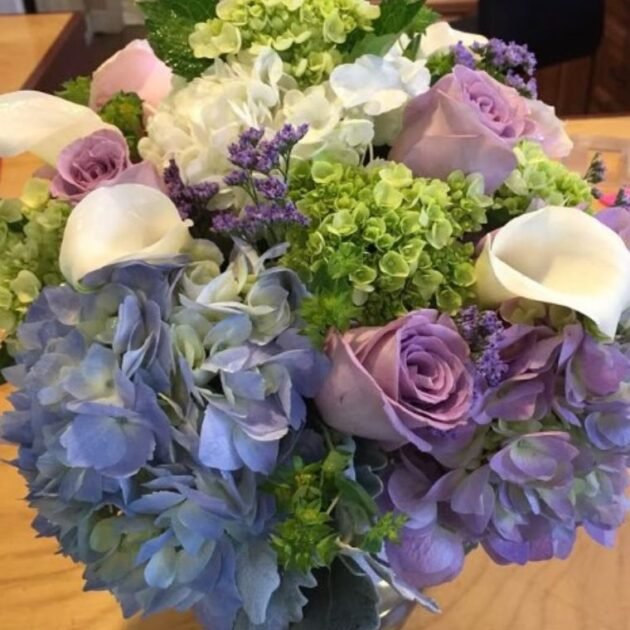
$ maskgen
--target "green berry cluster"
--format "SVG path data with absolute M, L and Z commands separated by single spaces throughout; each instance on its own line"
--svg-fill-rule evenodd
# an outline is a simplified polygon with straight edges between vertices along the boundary
M 380 16 L 380 8 L 364 0 L 221 0 L 216 7 L 216 18 L 197 24 L 190 38 L 190 44 L 196 58 L 214 59 L 226 54 L 238 53 L 243 50 L 255 52 L 263 47 L 270 47 L 279 53 L 285 63 L 286 70 L 303 85 L 320 84 L 343 59 L 339 48 L 354 30 L 371 31 L 373 22 Z
M 71 209 L 66 203 L 50 199 L 48 191 L 48 181 L 33 179 L 27 183 L 21 198 L 0 200 L 0 348 L 6 343 L 10 348 L 17 327 L 31 304 L 38 296 L 43 286 L 60 284 L 63 280 L 58 267 L 59 251 L 64 228 Z
M 511 219 L 531 210 L 535 205 L 545 206 L 581 207 L 588 209 L 593 202 L 592 186 L 578 173 L 567 168 L 560 162 L 550 159 L 538 143 L 531 141 L 523 141 L 515 150 L 518 162 L 517 168 L 495 194 L 493 207 L 488 213 L 493 227 L 499 227 Z
M 300 211 L 310 219 L 309 230 L 296 230 L 288 236 L 291 247 L 283 263 L 298 272 L 314 294 L 303 313 L 312 336 L 332 326 L 344 331 L 353 320 L 366 325 L 381 325 L 413 309 L 437 305 L 442 311 L 455 312 L 469 299 L 474 281 L 474 246 L 461 237 L 478 232 L 486 222 L 486 211 L 492 204 L 492 199 L 483 193 L 483 179 L 476 175 L 466 177 L 457 171 L 445 182 L 414 177 L 405 165 L 388 163 L 365 168 L 321 161 L 308 164 L 300 164 L 292 172 L 290 193 Z

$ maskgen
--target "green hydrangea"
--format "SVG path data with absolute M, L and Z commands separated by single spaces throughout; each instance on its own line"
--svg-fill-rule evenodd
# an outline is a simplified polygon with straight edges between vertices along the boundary
M 59 251 L 63 232 L 70 210 L 69 204 L 50 199 L 47 180 L 32 179 L 27 183 L 20 199 L 10 199 L 0 200 L 0 348 L 5 345 L 11 349 L 16 328 L 31 304 L 38 296 L 43 286 L 61 284 L 62 278 L 58 266 Z
M 571 207 L 589 208 L 593 202 L 592 187 L 579 173 L 570 170 L 561 163 L 548 158 L 539 144 L 531 141 L 524 141 L 515 150 L 518 161 L 518 167 L 508 178 L 495 195 L 494 203 L 490 214 L 492 227 L 499 227 L 512 218 L 528 211 L 536 204 Z
M 346 42 L 349 35 L 356 30 L 367 32 L 372 30 L 372 23 L 380 16 L 380 9 L 365 0 L 221 0 L 216 7 L 216 18 L 197 24 L 190 38 L 190 44 L 196 58 L 214 59 L 224 54 L 237 53 L 243 50 L 255 52 L 262 47 L 270 47 L 277 51 L 284 60 L 287 72 L 293 76 L 303 85 L 320 84 L 344 58 L 338 47 Z
M 289 238 L 291 247 L 283 262 L 300 274 L 314 294 L 313 300 L 305 306 L 304 315 L 312 337 L 332 326 L 345 330 L 353 320 L 366 325 L 380 325 L 413 309 L 435 305 L 446 312 L 456 312 L 471 296 L 474 282 L 473 245 L 460 239 L 466 234 L 478 232 L 486 221 L 486 210 L 493 200 L 483 194 L 483 182 L 479 176 L 455 173 L 445 182 L 414 177 L 405 165 L 388 163 L 366 168 L 319 161 L 311 165 L 301 164 L 292 171 L 291 194 L 298 207 L 311 221 L 309 230 L 296 230 Z

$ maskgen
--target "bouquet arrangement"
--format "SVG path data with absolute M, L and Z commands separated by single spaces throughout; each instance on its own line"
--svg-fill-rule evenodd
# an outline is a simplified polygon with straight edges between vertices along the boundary
M 580 526 L 600 544 L 610 545 L 626 514 L 627 463 L 630 452 L 630 203 L 624 190 L 607 210 L 594 214 L 603 165 L 596 159 L 586 175 L 570 172 L 558 161 L 572 146 L 553 109 L 536 100 L 535 60 L 525 47 L 453 31 L 418 0 L 384 0 L 378 7 L 362 0 L 144 0 L 150 42 L 133 42 L 91 76 L 71 81 L 58 96 L 21 92 L 0 96 L 0 156 L 33 151 L 49 164 L 22 196 L 0 204 L 0 328 L 14 364 L 4 372 L 15 388 L 0 434 L 20 448 L 15 463 L 27 482 L 38 534 L 57 538 L 62 552 L 85 566 L 86 588 L 112 591 L 127 615 L 191 609 L 210 630 L 375 629 L 388 625 L 385 591 L 438 611 L 424 590 L 456 578 L 468 553 L 478 546 L 500 565 L 568 557 Z

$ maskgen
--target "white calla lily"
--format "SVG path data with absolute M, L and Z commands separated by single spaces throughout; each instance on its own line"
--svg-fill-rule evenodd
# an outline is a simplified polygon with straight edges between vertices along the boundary
M 460 42 L 469 47 L 476 43 L 485 44 L 489 41 L 484 35 L 463 32 L 452 28 L 449 23 L 442 21 L 433 24 L 428 27 L 420 42 L 419 55 L 420 58 L 428 58 L 432 53 L 444 51 Z
M 34 91 L 19 91 L 0 95 L 0 157 L 11 157 L 27 152 L 33 153 L 49 164 L 54 165 L 61 150 L 76 140 L 103 129 L 114 129 L 109 125 L 105 124 L 97 113 L 88 108 L 48 94 Z
M 511 221 L 494 235 L 487 238 L 483 251 L 476 266 L 478 296 L 483 304 L 494 306 L 508 299 L 521 297 L 536 301 L 568 307 L 588 317 L 609 337 L 614 336 L 622 314 L 630 305 L 630 254 L 621 238 L 614 232 L 591 216 L 578 209 L 559 207 L 547 207 L 540 210 L 525 214 Z
M 152 261 L 179 254 L 192 241 L 188 229 L 191 223 L 182 220 L 176 207 L 168 197 L 156 189 L 136 184 L 126 184 L 97 189 L 85 197 L 73 210 L 66 225 L 60 253 L 60 268 L 67 281 L 75 285 L 89 273 L 115 263 L 133 260 Z

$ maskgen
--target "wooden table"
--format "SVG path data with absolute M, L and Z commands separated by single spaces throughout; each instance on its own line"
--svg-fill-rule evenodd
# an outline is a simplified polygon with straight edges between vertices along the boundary
M 84 20 L 82 14 L 65 12 L 34 15 L 0 15 L 0 93 L 12 91 L 22 88 L 48 91 L 57 87 L 59 80 L 71 76 L 73 66 L 80 63 L 86 48 Z
M 21 89 L 36 89 L 44 91 L 51 91 L 64 79 L 72 75 L 74 65 L 79 62 L 86 48 L 84 19 L 81 14 L 65 12 L 36 15 L 0 15 L 0 94 Z M 0 164 L 0 197 L 17 196 L 20 192 L 25 180 L 24 174 L 33 172 L 41 164 L 31 156 L 22 156 L 14 160 L 4 161 Z
M 447 19 L 455 19 L 469 15 L 475 12 L 478 6 L 478 0 L 428 0 L 427 4 Z

